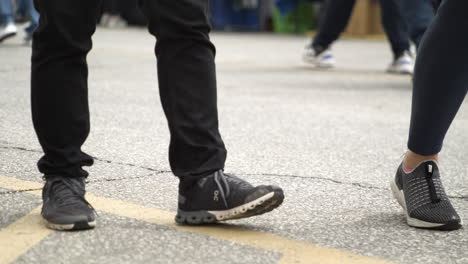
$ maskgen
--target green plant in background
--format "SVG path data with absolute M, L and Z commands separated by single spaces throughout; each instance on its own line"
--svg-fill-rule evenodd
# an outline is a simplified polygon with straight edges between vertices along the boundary
M 316 20 L 316 9 L 314 3 L 307 1 L 300 1 L 296 8 L 292 11 L 282 15 L 277 7 L 274 8 L 273 13 L 273 28 L 274 32 L 280 33 L 284 33 L 303 34 L 314 29 L 315 29 L 317 23 Z

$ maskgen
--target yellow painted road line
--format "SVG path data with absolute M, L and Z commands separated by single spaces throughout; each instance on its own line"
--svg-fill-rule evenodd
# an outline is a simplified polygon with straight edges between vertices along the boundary
M 211 237 L 213 238 L 232 242 L 265 250 L 282 253 L 280 264 L 298 263 L 317 264 L 382 264 L 392 263 L 387 261 L 375 258 L 360 255 L 345 251 L 314 244 L 266 233 L 254 231 L 229 225 L 223 225 L 201 226 L 196 227 L 177 225 L 174 221 L 175 213 L 153 208 L 147 207 L 140 205 L 93 195 L 87 195 L 87 199 L 97 210 L 112 214 L 126 217 L 150 223 L 168 227 L 178 230 Z M 42 184 L 10 178 L 0 176 L 0 188 L 10 189 L 14 190 L 35 189 Z M 34 193 L 39 194 L 36 190 Z
M 27 181 L 9 177 L 0 176 L 0 188 L 3 188 L 16 191 L 27 190 L 31 190 L 33 189 L 38 190 L 42 188 L 43 186 L 44 185 L 38 182 Z
M 44 239 L 54 231 L 46 228 L 40 216 L 39 216 L 41 207 L 38 207 L 25 216 L 3 229 L 0 229 L 0 247 L 1 251 L 0 256 L 0 263 L 10 263 L 25 253 L 25 252 Z

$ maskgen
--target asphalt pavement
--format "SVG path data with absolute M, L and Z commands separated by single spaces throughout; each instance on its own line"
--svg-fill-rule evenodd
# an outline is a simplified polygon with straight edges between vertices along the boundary
M 415 229 L 407 226 L 401 209 L 390 193 L 389 183 L 405 151 L 409 121 L 411 97 L 411 76 L 386 74 L 385 70 L 392 58 L 388 43 L 384 40 L 341 39 L 334 47 L 337 63 L 336 70 L 318 70 L 302 63 L 299 57 L 308 38 L 299 36 L 246 33 L 214 33 L 211 38 L 217 47 L 218 94 L 220 129 L 228 149 L 227 172 L 234 173 L 256 184 L 276 184 L 285 189 L 286 199 L 279 209 L 259 217 L 233 221 L 223 225 L 200 228 L 188 228 L 173 224 L 172 218 L 177 206 L 177 180 L 170 172 L 167 156 L 169 134 L 159 99 L 153 38 L 143 29 L 99 29 L 94 37 L 94 48 L 89 57 L 89 93 L 91 116 L 91 133 L 83 149 L 96 158 L 96 165 L 90 168 L 87 189 L 99 213 L 98 225 L 95 230 L 80 232 L 55 232 L 45 229 L 39 217 L 41 177 L 35 165 L 42 153 L 32 128 L 29 87 L 30 47 L 22 45 L 20 36 L 0 44 L 0 243 L 0 263 L 318 263 L 447 263 L 468 264 L 468 231 L 438 232 Z M 447 136 L 442 156 L 443 181 L 450 197 L 462 218 L 468 224 L 468 109 L 465 102 Z

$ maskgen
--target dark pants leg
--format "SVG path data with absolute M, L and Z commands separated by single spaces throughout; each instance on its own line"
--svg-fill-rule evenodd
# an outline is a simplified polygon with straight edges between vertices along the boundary
M 400 56 L 405 50 L 409 50 L 410 46 L 410 40 L 407 25 L 405 19 L 402 17 L 399 5 L 396 1 L 400 0 L 381 0 L 380 3 L 381 3 L 382 23 L 385 31 L 390 42 L 393 53 L 396 57 Z M 407 0 L 410 1 L 418 1 L 416 0 Z
M 355 5 L 355 0 L 324 0 L 326 1 L 322 4 L 326 5 L 323 7 L 318 29 L 317 34 L 314 38 L 312 46 L 317 50 L 324 50 L 328 48 L 332 43 L 338 39 L 340 35 L 345 29 L 350 19 L 354 5 Z
M 95 30 L 96 19 L 100 6 L 100 1 L 94 0 L 36 0 L 35 4 L 40 14 L 40 23 L 33 36 L 32 72 L 31 81 L 33 123 L 40 143 L 44 151 L 44 155 L 38 163 L 39 170 L 46 175 L 63 175 L 73 177 L 88 176 L 81 166 L 92 165 L 92 158 L 81 151 L 81 146 L 87 138 L 89 131 L 89 116 L 87 83 L 88 71 L 86 57 L 92 46 L 91 37 Z
M 203 176 L 211 172 L 224 168 L 226 156 L 226 150 L 218 129 L 217 98 L 215 63 L 215 48 L 209 39 L 210 26 L 208 18 L 209 0 L 144 0 L 140 1 L 142 9 L 149 21 L 149 30 L 157 39 L 155 50 L 157 62 L 160 96 L 171 134 L 169 157 L 171 167 L 175 175 L 186 178 L 191 177 Z
M 325 4 L 324 13 L 319 24 L 318 32 L 313 41 L 313 48 L 321 50 L 328 48 L 332 43 L 338 39 L 340 35 L 345 29 L 350 19 L 355 2 L 355 0 L 326 0 Z M 399 7 L 395 1 L 397 0 L 382 0 L 382 22 L 392 47 L 393 54 L 400 54 L 404 51 L 409 49 L 410 45 L 409 40 L 409 36 L 405 22 L 400 13 Z
M 120 5 L 119 4 L 119 0 L 103 0 L 103 12 L 106 13 L 117 15 L 121 13 Z
M 412 41 L 414 42 L 417 47 L 419 47 L 421 39 L 425 32 L 432 22 L 434 17 L 433 12 L 432 0 L 398 0 L 400 5 L 400 9 L 402 14 L 406 21 L 408 26 L 408 30 Z
M 443 2 L 433 23 L 426 33 L 421 44 L 415 67 L 413 99 L 410 131 L 408 147 L 412 151 L 421 155 L 432 155 L 440 152 L 444 138 L 454 118 L 468 91 L 468 37 L 462 30 L 468 28 L 468 17 L 465 12 L 468 8 L 468 0 L 450 0 Z
M 207 21 L 208 1 L 204 0 L 151 0 L 144 3 L 143 7 L 151 20 L 150 31 L 158 37 L 156 52 L 158 59 L 158 67 L 161 99 L 168 121 L 171 134 L 170 153 L 170 161 L 174 174 L 181 177 L 196 178 L 224 167 L 226 152 L 218 130 L 214 57 L 215 50 L 208 38 L 209 26 Z M 87 95 L 87 71 L 86 56 L 91 48 L 91 36 L 95 29 L 96 19 L 99 9 L 99 2 L 95 0 L 74 1 L 70 0 L 44 0 L 35 2 L 41 15 L 39 27 L 34 35 L 32 66 L 32 108 L 34 125 L 45 154 L 39 162 L 39 170 L 47 175 L 65 175 L 73 177 L 87 176 L 81 166 L 92 165 L 92 158 L 80 150 L 89 132 L 89 115 Z
M 14 22 L 13 13 L 13 8 L 12 1 L 7 0 L 4 0 L 0 1 L 0 26 L 2 26 L 2 25 Z

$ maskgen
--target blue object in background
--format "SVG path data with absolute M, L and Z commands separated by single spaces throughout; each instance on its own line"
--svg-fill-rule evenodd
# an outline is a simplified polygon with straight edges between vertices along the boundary
M 11 0 L 0 0 L 0 26 L 2 26 L 13 22 L 14 21 L 13 12 L 14 14 L 12 2 Z
M 304 1 L 302 0 L 275 0 L 275 3 L 277 7 L 282 15 L 286 14 L 296 9 L 300 1 Z M 314 2 L 322 2 L 322 0 L 307 0 L 305 1 Z
M 212 0 L 211 3 L 211 19 L 212 25 L 214 29 L 225 30 L 257 31 L 260 30 L 260 5 L 255 9 L 239 9 L 234 5 L 234 1 L 230 0 Z

